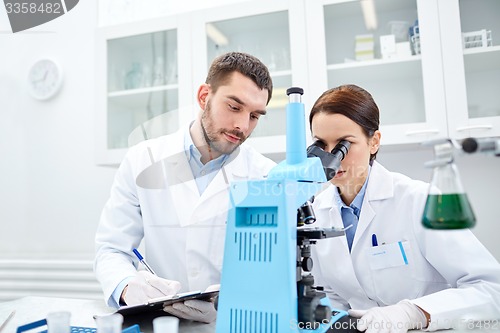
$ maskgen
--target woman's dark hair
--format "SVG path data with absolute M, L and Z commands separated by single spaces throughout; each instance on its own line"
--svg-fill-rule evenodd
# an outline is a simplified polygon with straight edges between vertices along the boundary
M 312 120 L 315 115 L 319 113 L 334 114 L 341 114 L 352 120 L 361 127 L 367 138 L 371 138 L 379 127 L 379 110 L 371 94 L 359 86 L 350 84 L 339 86 L 325 91 L 316 101 L 311 110 L 309 117 L 310 126 L 312 131 Z M 370 155 L 370 162 L 376 158 L 377 152 Z
M 236 71 L 251 79 L 260 89 L 266 89 L 268 92 L 267 104 L 272 96 L 273 86 L 272 79 L 266 66 L 257 58 L 248 54 L 240 52 L 230 52 L 216 57 L 210 67 L 205 83 L 209 84 L 215 93 L 219 86 L 226 84 L 233 72 Z

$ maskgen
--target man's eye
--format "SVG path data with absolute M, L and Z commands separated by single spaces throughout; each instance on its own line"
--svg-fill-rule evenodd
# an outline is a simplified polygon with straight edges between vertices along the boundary
M 259 115 L 251 114 L 250 118 L 251 116 L 251 120 L 252 119 L 258 120 L 260 116 Z
M 239 109 L 239 108 L 230 104 L 228 104 L 229 108 L 234 111 L 240 110 Z

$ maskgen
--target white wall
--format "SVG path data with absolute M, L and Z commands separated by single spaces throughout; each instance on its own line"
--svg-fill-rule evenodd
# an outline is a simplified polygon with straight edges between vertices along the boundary
M 211 8 L 226 4 L 233 4 L 237 2 L 248 1 L 246 0 L 199 0 L 177 1 L 155 0 L 102 0 L 98 2 L 98 26 L 105 26 L 141 20 L 149 18 L 173 15 L 180 13 L 207 8 Z
M 28 33 L 0 33 L 0 254 L 0 258 L 78 258 L 91 259 L 93 255 L 93 240 L 101 209 L 107 198 L 116 169 L 96 166 L 94 160 L 95 116 L 95 50 L 94 37 L 97 25 L 97 4 L 95 0 L 81 1 L 71 12 Z M 495 256 L 500 260 L 500 245 L 494 239 L 499 230 L 498 199 L 500 195 L 500 159 L 482 155 L 460 157 L 457 163 L 466 189 L 479 221 L 474 231 Z M 50 57 L 60 62 L 65 72 L 65 83 L 62 91 L 55 99 L 45 102 L 39 102 L 30 98 L 26 89 L 26 79 L 29 66 L 40 57 Z M 378 160 L 391 170 L 405 173 L 414 178 L 429 181 L 431 171 L 423 168 L 423 163 L 432 158 L 430 151 L 420 151 L 413 152 L 381 152 Z M 0 7 L 0 30 L 9 30 L 6 16 Z
M 62 17 L 24 33 L 0 33 L 0 236 L 0 258 L 80 258 L 89 259 L 93 257 L 93 240 L 101 209 L 108 195 L 115 169 L 96 166 L 94 161 L 95 113 L 95 47 L 94 38 L 97 22 L 97 4 L 95 0 L 80 1 L 75 8 Z M 49 57 L 59 62 L 65 72 L 64 85 L 60 94 L 50 101 L 42 102 L 32 99 L 27 92 L 27 76 L 30 65 L 41 57 Z M 10 31 L 4 7 L 0 5 L 0 30 Z

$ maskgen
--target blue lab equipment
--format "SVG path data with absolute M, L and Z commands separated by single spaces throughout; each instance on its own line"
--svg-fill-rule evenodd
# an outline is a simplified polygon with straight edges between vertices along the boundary
M 220 294 L 218 302 L 218 311 L 216 329 L 217 333 L 264 332 L 326 332 L 334 321 L 346 315 L 345 311 L 336 310 L 333 317 L 326 293 L 318 292 L 319 288 L 313 286 L 314 282 L 313 276 L 309 274 L 302 275 L 302 271 L 310 271 L 312 262 L 309 245 L 315 242 L 310 240 L 344 235 L 344 231 L 315 229 L 311 230 L 297 229 L 299 211 L 318 190 L 327 179 L 320 158 L 307 158 L 305 140 L 305 110 L 300 98 L 304 91 L 300 88 L 291 88 L 286 91 L 290 98 L 286 110 L 287 127 L 286 144 L 286 159 L 271 170 L 266 180 L 241 181 L 232 183 L 230 189 L 230 207 L 227 224 Z
M 47 333 L 48 331 L 47 329 L 43 330 L 43 329 L 47 327 L 47 323 L 46 319 L 36 321 L 18 327 L 15 333 L 20 333 L 29 331 L 33 331 L 35 329 L 42 329 L 42 332 L 38 330 L 35 332 L 42 333 Z M 70 326 L 70 333 L 96 333 L 97 329 L 92 327 Z M 139 324 L 135 324 L 131 326 L 122 330 L 122 333 L 141 333 Z

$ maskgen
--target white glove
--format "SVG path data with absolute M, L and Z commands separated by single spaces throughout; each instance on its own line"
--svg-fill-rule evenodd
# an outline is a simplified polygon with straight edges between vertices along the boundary
M 394 305 L 383 307 L 375 307 L 368 310 L 349 310 L 349 315 L 358 319 L 357 328 L 360 331 L 366 331 L 366 333 L 404 333 L 411 329 L 422 329 L 427 327 L 427 319 L 423 312 L 415 305 L 407 300 L 404 300 Z
M 150 299 L 160 297 L 174 295 L 182 288 L 180 282 L 161 278 L 146 271 L 139 271 L 137 274 L 128 284 L 122 295 L 123 299 L 127 305 L 143 304 Z
M 185 300 L 187 301 L 172 304 L 164 307 L 164 311 L 173 315 L 180 318 L 206 323 L 210 323 L 216 321 L 217 312 L 212 301 L 192 300 Z M 204 291 L 206 292 L 219 290 L 220 286 L 219 284 L 210 286 Z

